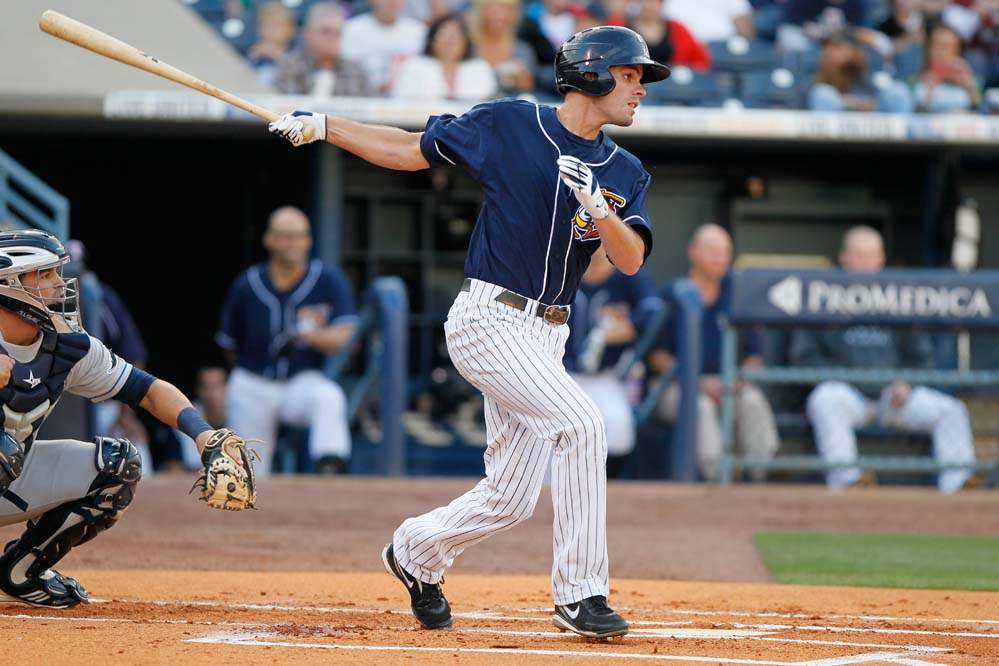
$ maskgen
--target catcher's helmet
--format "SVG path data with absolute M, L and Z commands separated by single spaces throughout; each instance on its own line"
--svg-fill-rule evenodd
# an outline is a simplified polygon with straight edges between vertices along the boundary
M 643 38 L 631 29 L 614 26 L 599 26 L 576 33 L 559 48 L 555 63 L 556 84 L 559 92 L 564 95 L 571 89 L 592 96 L 605 96 L 613 90 L 616 83 L 610 71 L 612 65 L 644 65 L 644 70 L 641 82 L 645 84 L 660 81 L 669 77 L 671 69 L 650 59 L 648 47 Z
M 0 231 L 0 307 L 10 311 L 48 331 L 63 333 L 80 330 L 78 302 L 78 284 L 75 278 L 67 279 L 62 277 L 62 267 L 70 261 L 70 256 L 61 242 L 53 235 L 37 230 Z M 63 285 L 53 289 L 41 290 L 23 285 L 20 278 L 24 273 L 57 269 Z

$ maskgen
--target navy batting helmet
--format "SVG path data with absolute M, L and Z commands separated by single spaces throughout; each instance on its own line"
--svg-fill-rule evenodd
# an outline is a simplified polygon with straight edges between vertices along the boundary
M 639 34 L 625 27 L 609 26 L 599 26 L 576 33 L 559 48 L 555 63 L 556 84 L 559 92 L 564 95 L 571 89 L 592 96 L 605 96 L 613 90 L 616 84 L 609 68 L 616 65 L 642 65 L 644 69 L 641 83 L 645 84 L 664 80 L 670 76 L 669 68 L 651 59 L 647 44 Z

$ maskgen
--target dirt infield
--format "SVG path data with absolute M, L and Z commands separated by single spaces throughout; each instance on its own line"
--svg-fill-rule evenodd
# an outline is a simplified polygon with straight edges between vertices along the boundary
M 378 553 L 400 519 L 442 503 L 473 484 L 468 480 L 277 478 L 262 484 L 260 511 L 241 514 L 211 512 L 186 494 L 188 478 L 158 477 L 142 482 L 135 504 L 118 527 L 71 554 L 60 569 L 81 579 L 99 602 L 62 612 L 0 604 L 0 619 L 10 663 L 72 664 L 305 663 L 326 662 L 379 663 L 633 663 L 646 662 L 839 665 L 856 663 L 939 664 L 999 662 L 999 593 L 799 587 L 747 582 L 694 582 L 690 581 L 766 581 L 766 573 L 750 541 L 756 530 L 793 528 L 993 534 L 999 531 L 999 495 L 979 491 L 945 498 L 928 489 L 876 489 L 832 495 L 817 487 L 714 487 L 659 484 L 612 484 L 609 494 L 612 601 L 633 623 L 633 632 L 623 639 L 598 644 L 556 632 L 550 622 L 550 503 L 542 501 L 535 516 L 523 525 L 467 552 L 452 571 L 445 588 L 457 614 L 454 629 L 438 632 L 418 631 L 399 583 L 381 571 Z

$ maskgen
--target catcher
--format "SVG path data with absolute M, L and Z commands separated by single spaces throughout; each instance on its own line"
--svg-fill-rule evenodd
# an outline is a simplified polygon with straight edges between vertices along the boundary
M 230 430 L 213 430 L 177 388 L 122 360 L 80 327 L 76 279 L 63 279 L 62 269 L 70 257 L 55 237 L 40 231 L 0 232 L 0 403 L 2 407 L 0 438 L 0 525 L 27 522 L 21 537 L 7 544 L 0 559 L 0 599 L 49 608 L 68 608 L 90 599 L 79 582 L 50 569 L 72 549 L 113 526 L 130 503 L 141 475 L 140 454 L 128 440 L 97 437 L 92 443 L 74 440 L 35 440 L 36 434 L 65 390 L 98 402 L 112 397 L 133 407 L 142 406 L 165 424 L 180 429 L 196 441 L 205 466 L 195 485 L 212 507 L 234 510 L 253 507 L 255 499 L 252 464 L 244 442 Z

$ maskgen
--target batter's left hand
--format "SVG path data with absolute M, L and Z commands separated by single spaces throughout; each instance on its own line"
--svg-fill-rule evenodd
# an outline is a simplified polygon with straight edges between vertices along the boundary
M 564 155 L 557 159 L 560 178 L 574 193 L 577 199 L 587 211 L 593 220 L 598 221 L 607 217 L 610 213 L 608 205 L 590 168 L 579 159 L 568 155 Z
M 268 126 L 269 131 L 284 138 L 297 147 L 312 142 L 326 139 L 326 118 L 325 114 L 302 111 L 294 111 L 293 113 L 285 114 L 275 121 L 271 122 Z

